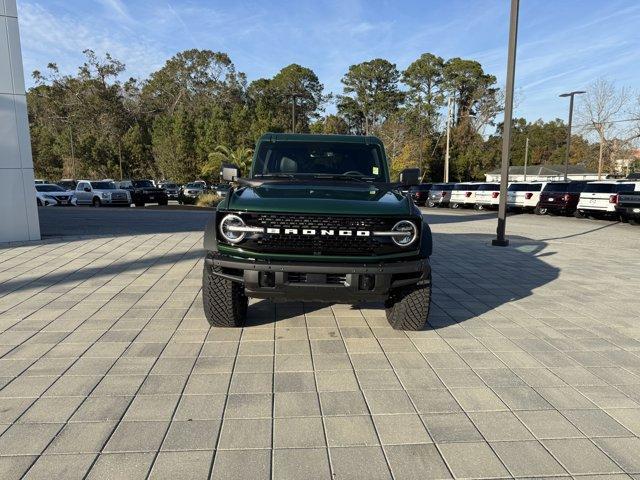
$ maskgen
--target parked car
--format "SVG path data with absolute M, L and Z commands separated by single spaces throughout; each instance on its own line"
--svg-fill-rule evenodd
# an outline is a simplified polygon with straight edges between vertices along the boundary
M 199 196 L 204 193 L 204 188 L 201 182 L 192 182 L 188 183 L 181 188 L 178 195 L 178 202 L 181 204 L 195 204 Z
M 456 183 L 451 191 L 450 208 L 472 207 L 476 204 L 475 198 L 476 192 L 480 184 L 477 182 L 465 182 L 461 183 Z
M 177 200 L 180 188 L 177 184 L 169 181 L 163 181 L 158 183 L 158 187 L 162 189 L 166 192 L 168 199 Z
M 104 205 L 123 206 L 131 206 L 131 198 L 130 193 L 126 190 L 118 188 L 113 181 L 98 181 L 80 180 L 75 191 L 78 205 L 92 205 L 97 208 Z
M 640 191 L 634 191 L 632 192 L 622 192 L 617 195 L 616 210 L 623 222 L 628 222 L 635 225 L 640 225 Z
M 481 210 L 498 207 L 499 203 L 500 185 L 499 183 L 481 183 L 478 187 L 475 193 L 475 207 L 477 210 Z
M 450 183 L 439 183 L 432 185 L 428 195 L 427 204 L 430 207 L 445 206 L 449 205 L 452 189 L 453 191 L 454 184 Z
M 201 185 L 203 190 L 206 190 L 208 187 L 208 185 L 206 181 L 202 180 L 196 180 L 190 183 Z
M 72 179 L 62 179 L 59 181 L 55 183 L 67 190 L 71 191 L 75 191 L 78 182 L 76 180 Z
M 421 184 L 409 187 L 409 193 L 415 204 L 419 206 L 425 206 L 428 200 L 430 190 L 433 184 L 431 183 L 421 183 Z
M 227 194 L 231 187 L 227 184 L 221 184 L 211 188 L 214 193 L 220 197 L 226 197 Z
M 596 181 L 588 184 L 581 193 L 575 214 L 575 216 L 580 218 L 586 216 L 596 218 L 616 216 L 617 210 L 618 194 L 640 190 L 640 183 L 633 182 L 605 181 Z
M 128 190 L 131 196 L 132 202 L 138 207 L 142 207 L 149 203 L 156 203 L 159 205 L 168 205 L 168 196 L 164 189 L 155 186 L 151 180 L 131 180 L 133 181 L 121 182 L 118 183 L 119 188 Z
M 518 183 L 513 183 L 508 187 L 507 198 L 507 207 L 513 210 L 517 210 L 538 212 L 538 204 L 540 200 L 540 195 L 542 190 L 546 184 L 546 182 L 516 182 Z
M 70 191 L 56 184 L 35 184 L 37 206 L 44 206 L 62 205 L 74 206 L 77 204 L 74 190 Z
M 580 193 L 585 189 L 589 182 L 585 181 L 557 181 L 547 183 L 542 190 L 540 196 L 537 213 L 543 214 L 547 213 L 569 215 L 574 214 L 580 197 Z

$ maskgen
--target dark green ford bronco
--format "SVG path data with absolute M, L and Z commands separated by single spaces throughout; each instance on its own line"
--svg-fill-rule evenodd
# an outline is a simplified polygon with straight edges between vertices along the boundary
M 248 297 L 271 299 L 275 301 L 312 301 L 353 304 L 362 301 L 384 301 L 388 321 L 394 329 L 421 330 L 426 323 L 430 305 L 432 236 L 429 228 L 411 199 L 400 192 L 399 184 L 390 183 L 388 165 L 382 141 L 372 136 L 269 134 L 261 137 L 257 144 L 249 178 L 237 178 L 237 169 L 228 167 L 223 168 L 223 177 L 236 185 L 219 205 L 205 231 L 204 246 L 207 250 L 203 275 L 203 301 L 205 314 L 211 326 L 242 326 L 247 311 Z M 400 177 L 404 184 L 418 183 L 417 171 L 406 170 Z

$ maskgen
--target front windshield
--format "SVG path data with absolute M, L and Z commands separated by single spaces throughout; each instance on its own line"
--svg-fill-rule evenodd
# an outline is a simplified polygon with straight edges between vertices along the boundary
M 55 185 L 48 185 L 38 184 L 40 185 L 36 185 L 36 190 L 39 192 L 64 192 L 67 191 L 63 188 L 59 186 Z
M 200 183 L 188 183 L 186 186 L 186 188 L 197 189 L 202 189 L 202 184 Z
M 148 180 L 138 180 L 131 183 L 137 188 L 145 188 L 152 187 L 154 186 L 152 182 Z
M 116 186 L 114 182 L 100 181 L 96 182 L 91 182 L 91 185 L 93 189 L 103 190 L 107 190 L 116 189 Z
M 177 186 L 178 185 L 172 183 L 170 184 L 163 184 L 162 187 L 165 188 L 171 189 L 175 189 Z
M 315 176 L 350 176 L 379 181 L 386 181 L 386 167 L 383 163 L 381 152 L 378 146 L 361 143 L 297 142 L 286 142 L 266 142 L 261 145 L 253 167 L 252 176 L 256 177 L 273 175 L 277 176 L 281 175 L 294 177 Z

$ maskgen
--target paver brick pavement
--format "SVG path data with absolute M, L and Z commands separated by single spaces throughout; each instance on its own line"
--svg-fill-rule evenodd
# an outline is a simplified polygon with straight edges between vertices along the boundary
M 165 221 L 161 211 L 46 210 L 44 224 L 58 236 L 83 216 L 102 215 L 119 225 L 112 233 L 104 222 L 95 236 L 51 237 L 43 241 L 0 247 L 0 479 L 37 478 L 395 479 L 582 476 L 605 475 L 640 477 L 640 256 L 640 229 L 612 222 L 521 215 L 509 217 L 510 248 L 490 247 L 495 225 L 494 213 L 426 211 L 434 233 L 434 300 L 428 328 L 420 332 L 399 332 L 389 328 L 381 304 L 331 305 L 251 301 L 247 325 L 241 329 L 210 329 L 201 309 L 202 229 L 208 215 L 198 212 L 171 213 Z

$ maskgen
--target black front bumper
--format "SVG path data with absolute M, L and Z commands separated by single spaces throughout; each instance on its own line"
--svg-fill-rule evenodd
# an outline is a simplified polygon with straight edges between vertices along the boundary
M 244 285 L 246 296 L 257 298 L 268 298 L 281 301 L 300 300 L 339 303 L 353 303 L 359 301 L 387 299 L 390 290 L 403 286 L 415 284 L 430 278 L 431 270 L 428 258 L 370 264 L 358 263 L 284 262 L 269 262 L 235 258 L 209 253 L 205 260 L 205 267 L 213 274 Z

